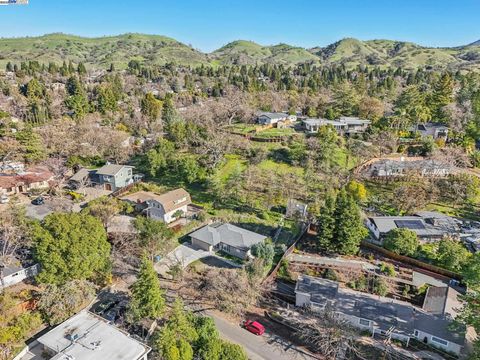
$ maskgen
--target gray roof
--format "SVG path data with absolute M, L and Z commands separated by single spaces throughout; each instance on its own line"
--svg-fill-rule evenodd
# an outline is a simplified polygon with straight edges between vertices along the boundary
M 358 117 L 347 117 L 343 116 L 338 120 L 348 125 L 367 125 L 371 123 L 371 121 L 369 120 L 361 119 Z
M 97 174 L 102 175 L 107 175 L 114 176 L 124 168 L 134 168 L 131 166 L 115 164 L 107 164 L 109 165 L 105 165 L 96 171 Z
M 261 235 L 251 231 L 226 223 L 227 224 L 208 225 L 190 234 L 191 237 L 206 243 L 212 246 L 222 243 L 244 250 L 249 250 L 252 246 L 265 240 L 266 236 Z
M 443 315 L 448 315 L 455 319 L 457 313 L 462 309 L 462 304 L 458 297 L 459 293 L 451 287 L 438 287 L 432 286 L 427 289 L 426 297 L 425 295 L 424 303 L 422 308 L 427 312 L 434 314 Z
M 396 333 L 401 333 L 407 336 L 412 336 L 415 329 L 425 332 L 437 337 L 463 345 L 464 341 L 464 334 L 460 331 L 453 331 L 449 329 L 451 322 L 447 317 L 428 314 L 408 303 L 375 295 L 358 292 L 347 288 L 340 288 L 337 282 L 319 278 L 303 275 L 297 280 L 296 292 L 310 293 L 316 297 L 319 303 L 328 302 L 337 312 L 369 320 L 375 323 L 375 326 L 383 330 L 387 330 L 394 325 Z
M 405 161 L 399 160 L 383 159 L 372 164 L 369 168 L 369 172 L 371 176 L 381 176 L 383 172 L 395 173 L 393 172 L 402 173 L 408 171 L 424 171 L 445 170 L 452 171 L 454 167 L 447 163 L 430 159 L 423 160 L 419 160 Z
M 86 168 L 82 168 L 77 172 L 69 179 L 70 181 L 81 182 L 83 181 L 90 176 L 90 174 L 95 172 L 95 170 L 90 170 Z
M 38 342 L 58 353 L 53 359 L 98 360 L 112 359 L 133 360 L 137 360 L 141 358 L 150 351 L 149 347 L 133 339 L 126 333 L 109 324 L 103 319 L 87 311 L 83 311 L 78 314 L 70 318 L 39 338 Z M 77 337 L 72 342 L 72 336 Z
M 419 132 L 420 132 L 421 135 L 426 136 L 433 136 L 438 132 L 445 132 L 449 130 L 450 129 L 446 126 L 442 124 L 434 123 L 427 123 L 423 124 L 419 124 L 415 127 L 413 128 L 414 132 L 415 130 Z
M 283 119 L 289 116 L 287 115 L 289 114 L 278 112 L 262 112 L 258 114 L 258 117 L 264 116 L 269 118 L 272 119 Z
M 369 220 L 374 224 L 381 234 L 387 233 L 391 230 L 398 228 L 406 228 L 411 230 L 421 237 L 440 237 L 446 235 L 454 235 L 458 233 L 459 229 L 453 218 L 446 216 L 440 216 L 433 212 L 420 212 L 413 216 L 380 216 L 370 217 Z

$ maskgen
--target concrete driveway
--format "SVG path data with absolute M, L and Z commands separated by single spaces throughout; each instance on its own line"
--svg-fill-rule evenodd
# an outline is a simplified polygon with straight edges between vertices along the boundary
M 163 276 L 168 277 L 167 273 L 171 266 L 178 264 L 185 268 L 190 264 L 195 261 L 200 259 L 211 255 L 211 253 L 207 251 L 194 248 L 190 244 L 186 243 L 181 245 L 176 248 L 166 256 L 157 263 L 155 265 L 155 269 L 159 274 Z

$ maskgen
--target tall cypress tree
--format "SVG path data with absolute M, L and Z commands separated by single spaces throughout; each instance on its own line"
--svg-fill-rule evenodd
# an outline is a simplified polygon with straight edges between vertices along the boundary
M 141 263 L 138 279 L 132 286 L 132 297 L 129 310 L 129 314 L 134 321 L 146 318 L 155 319 L 159 317 L 164 313 L 165 305 L 164 291 L 161 289 L 159 280 L 152 263 L 146 256 L 144 256 Z
M 323 206 L 322 206 L 318 220 L 319 229 L 318 230 L 318 244 L 319 248 L 327 251 L 331 251 L 335 250 L 332 246 L 333 239 L 335 227 L 335 220 L 334 216 L 335 208 L 335 197 L 332 195 L 328 195 Z
M 335 224 L 333 235 L 333 246 L 336 252 L 344 255 L 355 254 L 358 252 L 361 241 L 367 236 L 368 232 L 362 222 L 359 207 L 351 196 L 343 188 L 337 196 L 334 214 Z

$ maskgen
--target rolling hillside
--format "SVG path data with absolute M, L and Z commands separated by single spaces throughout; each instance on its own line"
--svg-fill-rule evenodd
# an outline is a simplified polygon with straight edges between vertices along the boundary
M 76 63 L 83 62 L 89 67 L 106 67 L 113 63 L 119 68 L 124 68 L 130 60 L 134 59 L 147 64 L 164 64 L 172 61 L 184 65 L 254 64 L 271 63 L 288 66 L 306 62 L 326 65 L 343 64 L 350 69 L 360 64 L 374 66 L 400 66 L 406 69 L 415 69 L 419 67 L 429 67 L 437 69 L 451 69 L 480 70 L 480 40 L 469 45 L 452 48 L 432 48 L 424 47 L 408 42 L 401 42 L 389 40 L 378 40 L 362 41 L 351 38 L 346 38 L 328 46 L 308 49 L 282 44 L 270 46 L 263 46 L 251 41 L 240 40 L 232 42 L 209 54 L 205 54 L 171 38 L 155 35 L 133 34 L 95 38 L 87 38 L 62 34 L 51 34 L 38 37 L 0 39 L 0 69 L 9 61 L 16 62 L 27 60 L 37 60 L 43 63 L 53 61 L 58 63 L 71 60 Z

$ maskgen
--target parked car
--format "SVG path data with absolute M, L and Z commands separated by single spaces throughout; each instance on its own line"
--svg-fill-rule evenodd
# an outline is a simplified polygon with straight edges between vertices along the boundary
M 0 204 L 5 204 L 9 203 L 10 200 L 8 196 L 7 195 L 4 195 L 0 196 Z
M 45 199 L 41 196 L 40 196 L 36 198 L 30 202 L 34 205 L 43 205 L 45 203 Z
M 94 307 L 93 312 L 99 315 L 101 315 L 107 312 L 114 307 L 117 303 L 117 302 L 110 300 L 106 301 L 104 301 L 100 303 L 99 303 Z
M 250 320 L 246 320 L 243 325 L 244 328 L 250 332 L 256 335 L 263 335 L 265 331 L 265 329 L 263 325 L 256 321 Z

